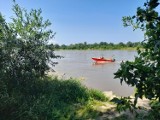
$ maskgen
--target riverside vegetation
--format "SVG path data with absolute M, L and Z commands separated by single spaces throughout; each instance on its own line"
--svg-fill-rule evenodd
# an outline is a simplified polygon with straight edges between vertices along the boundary
M 21 8 L 14 0 L 13 10 L 15 15 L 12 19 L 12 23 L 8 23 L 7 24 L 1 13 L 0 16 L 0 67 L 1 65 L 0 74 L 0 119 L 3 120 L 29 120 L 51 120 L 55 119 L 59 120 L 66 119 L 82 119 L 95 118 L 99 113 L 92 108 L 93 104 L 100 104 L 100 101 L 107 101 L 107 99 L 102 92 L 94 90 L 89 89 L 81 85 L 79 81 L 73 80 L 59 80 L 55 77 L 48 77 L 47 72 L 52 68 L 48 67 L 56 64 L 50 59 L 61 58 L 61 56 L 55 55 L 52 47 L 48 42 L 55 34 L 47 28 L 52 24 L 47 20 L 43 20 L 43 17 L 41 15 L 41 9 L 37 10 L 32 9 L 29 13 L 23 8 Z
M 121 42 L 117 44 L 104 42 L 89 44 L 86 43 L 88 42 L 80 43 L 73 44 L 67 45 L 64 44 L 60 45 L 56 44 L 52 45 L 54 44 L 50 45 L 53 46 L 55 50 L 62 50 L 60 49 L 65 50 L 96 50 L 94 49 L 99 50 L 113 50 L 118 49 L 122 50 L 120 49 L 124 50 L 122 49 L 127 50 L 136 50 L 136 48 L 142 48 L 141 43 L 139 42 L 131 42 L 129 41 L 126 43 Z
M 121 83 L 124 82 L 131 86 L 135 86 L 136 88 L 134 103 L 130 102 L 130 97 L 122 97 L 121 99 L 115 98 L 111 101 L 113 101 L 118 104 L 117 105 L 118 110 L 121 111 L 129 108 L 132 112 L 136 107 L 136 106 L 138 98 L 142 99 L 144 97 L 152 101 L 151 108 L 148 118 L 144 118 L 146 119 L 157 120 L 160 118 L 160 19 L 159 12 L 157 8 L 159 8 L 160 1 L 158 0 L 148 0 L 144 3 L 144 7 L 139 7 L 138 6 L 136 15 L 132 16 L 123 17 L 124 25 L 125 26 L 133 26 L 133 30 L 138 28 L 145 32 L 145 39 L 142 43 L 143 47 L 143 50 L 137 49 L 138 55 L 133 62 L 129 61 L 127 61 L 121 65 L 119 69 L 115 74 L 115 78 L 119 78 Z
M 17 119 L 25 120 L 31 119 L 32 120 L 62 120 L 66 119 L 70 120 L 79 119 L 101 119 L 99 117 L 105 114 L 112 114 L 112 109 L 109 109 L 109 111 L 102 112 L 98 110 L 95 106 L 102 106 L 106 103 L 111 104 L 106 96 L 102 92 L 95 90 L 87 88 L 77 81 L 72 79 L 68 80 L 62 80 L 52 76 L 48 76 L 47 72 L 52 68 L 48 67 L 56 64 L 50 60 L 52 59 L 61 58 L 61 56 L 55 55 L 53 46 L 47 42 L 54 36 L 54 33 L 47 28 L 52 24 L 48 20 L 44 21 L 41 15 L 41 9 L 37 10 L 32 10 L 29 12 L 14 2 L 13 9 L 15 15 L 12 19 L 12 23 L 7 23 L 1 13 L 0 16 L 0 67 L 1 65 L 0 74 L 0 120 L 19 120 Z M 133 119 L 141 119 L 156 118 L 158 114 L 154 114 L 159 112 L 159 102 L 155 101 L 157 102 L 153 102 L 153 108 L 149 114 L 149 118 L 147 114 L 141 115 Z M 127 100 L 120 100 L 115 98 L 113 101 L 118 103 L 120 109 L 126 109 L 129 105 Z M 128 119 L 128 116 L 123 115 L 118 117 L 113 115 L 112 119 Z M 122 69 L 120 69 L 115 76 L 120 77 L 123 70 L 123 66 Z M 158 98 L 159 92 L 154 93 L 154 91 L 151 97 Z M 153 2 L 158 3 L 154 0 L 149 1 Z M 140 89 L 137 89 L 138 94 Z M 142 95 L 149 95 L 147 94 L 139 94 Z M 139 63 L 143 65 L 142 61 Z M 129 73 L 124 75 L 131 75 Z M 158 82 L 154 84 L 159 85 Z M 106 120 L 110 118 L 105 117 Z M 156 59 L 157 57 L 160 55 L 156 55 Z M 124 106 L 127 104 L 128 106 Z

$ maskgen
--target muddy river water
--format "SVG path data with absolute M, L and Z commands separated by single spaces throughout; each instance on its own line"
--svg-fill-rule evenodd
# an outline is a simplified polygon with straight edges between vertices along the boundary
M 134 88 L 129 86 L 123 82 L 122 86 L 119 79 L 114 79 L 114 74 L 118 69 L 120 67 L 120 63 L 127 60 L 132 61 L 134 60 L 134 56 L 138 55 L 137 54 L 136 51 L 126 50 L 78 50 L 62 50 L 60 51 L 55 51 L 56 54 L 59 55 L 63 56 L 65 58 L 53 60 L 58 62 L 60 64 L 58 64 L 53 68 L 59 76 L 66 79 L 71 77 L 80 79 L 83 82 L 81 83 L 87 86 L 87 87 L 97 89 L 103 91 L 111 91 L 115 94 L 119 96 L 125 96 L 132 95 L 134 90 Z M 101 57 L 99 56 L 107 57 L 105 58 L 110 58 L 114 57 L 116 60 L 115 62 L 111 63 L 99 64 L 95 64 L 93 60 L 90 58 L 95 57 Z

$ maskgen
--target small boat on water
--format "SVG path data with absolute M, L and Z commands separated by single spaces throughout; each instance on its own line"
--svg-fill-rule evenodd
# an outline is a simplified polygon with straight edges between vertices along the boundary
M 107 59 L 103 57 L 97 58 L 93 57 L 92 60 L 94 60 L 96 62 L 100 63 L 111 62 L 115 62 L 115 59 Z

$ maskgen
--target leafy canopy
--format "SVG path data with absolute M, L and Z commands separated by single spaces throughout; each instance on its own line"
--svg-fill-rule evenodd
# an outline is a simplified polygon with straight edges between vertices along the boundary
M 136 88 L 135 98 L 134 105 L 136 105 L 138 97 L 139 98 L 146 97 L 146 98 L 151 100 L 153 99 L 157 100 L 157 98 L 160 102 L 160 18 L 159 13 L 156 8 L 157 8 L 159 4 L 159 0 L 149 0 L 144 3 L 144 7 L 139 7 L 138 6 L 136 15 L 135 15 L 131 17 L 123 17 L 124 25 L 125 26 L 133 26 L 134 30 L 138 28 L 144 31 L 145 40 L 143 41 L 142 42 L 143 49 L 137 49 L 138 55 L 133 62 L 129 61 L 125 61 L 127 62 L 121 64 L 120 68 L 115 74 L 115 78 L 120 78 L 121 84 L 124 82 L 131 86 L 135 86 Z M 123 97 L 120 101 L 124 101 Z M 117 99 L 112 100 L 118 102 Z
M 10 23 L 6 23 L 4 18 L 3 17 L 1 13 L 0 16 L 0 67 L 1 65 L 0 74 L 1 74 L 0 79 L 1 80 L 6 83 L 7 86 L 11 89 L 18 85 L 22 87 L 22 88 L 31 82 L 34 82 L 36 79 L 43 78 L 48 70 L 49 70 L 51 65 L 55 65 L 54 64 L 50 59 L 55 58 L 59 57 L 55 55 L 53 49 L 52 45 L 49 44 L 49 40 L 51 40 L 54 36 L 55 34 L 51 31 L 53 30 L 48 29 L 51 24 L 49 20 L 43 20 L 43 18 L 41 15 L 42 11 L 41 9 L 37 10 L 32 9 L 29 13 L 26 9 L 22 8 L 17 4 L 16 4 L 14 0 L 13 12 L 14 10 L 14 17 L 12 17 L 12 22 Z

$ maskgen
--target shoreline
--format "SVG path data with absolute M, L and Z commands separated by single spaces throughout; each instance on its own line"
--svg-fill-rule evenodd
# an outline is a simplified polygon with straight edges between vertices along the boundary
M 70 51 L 79 50 L 85 50 L 83 51 L 90 50 L 103 50 L 101 51 L 108 50 L 127 50 L 136 51 L 138 49 L 136 48 L 132 48 L 128 47 L 130 48 L 122 48 L 118 49 L 120 48 L 108 49 L 100 49 L 102 48 L 98 49 L 56 49 L 53 51 L 61 51 L 65 50 L 63 51 L 68 50 L 72 50 Z M 141 47 L 141 49 L 142 49 L 142 48 Z
M 123 92 L 119 93 L 120 92 L 115 93 L 117 92 L 113 90 L 114 91 L 110 90 L 102 90 L 99 88 L 94 88 L 92 85 L 92 87 L 87 85 L 86 83 L 85 85 L 85 77 L 81 76 L 82 77 L 77 77 L 67 76 L 67 74 L 58 72 L 49 71 L 48 74 L 48 75 L 52 77 L 56 77 L 57 79 L 64 80 L 70 80 L 68 79 L 76 80 L 80 81 L 84 86 L 90 89 L 95 89 L 100 91 L 104 93 L 109 92 L 111 92 L 108 94 L 111 94 L 112 91 L 112 94 L 118 97 L 119 96 L 120 97 L 124 97 L 133 96 L 134 95 L 134 91 L 135 91 L 133 87 L 133 92 L 130 94 L 126 93 L 126 94 L 121 93 Z
M 69 79 L 73 79 L 81 81 L 85 79 L 83 79 L 69 77 L 64 76 L 66 75 L 64 72 L 64 74 L 56 72 L 51 72 L 51 71 L 47 74 L 53 77 L 57 77 L 59 79 L 65 80 Z M 138 104 L 136 105 L 145 106 L 148 108 L 149 108 L 149 100 L 147 99 L 143 99 L 145 98 L 141 99 L 139 97 L 138 101 L 140 101 L 136 103 Z M 110 100 L 115 97 L 123 97 L 121 96 L 116 95 L 112 92 L 114 91 L 109 91 L 111 90 L 107 91 L 102 91 L 100 92 L 104 93 L 105 96 L 110 98 Z M 130 95 L 131 98 L 134 99 L 133 95 Z M 89 87 L 88 87 L 85 85 L 87 88 L 91 89 Z M 93 89 L 95 88 L 91 88 L 92 89 Z
M 109 101 L 115 97 L 121 98 L 119 97 L 121 96 L 116 95 L 111 91 L 102 91 L 102 92 L 108 99 L 108 101 L 106 102 L 101 102 L 101 104 L 95 104 L 92 105 L 92 109 L 100 113 L 100 115 L 96 117 L 98 118 L 96 119 L 102 120 L 107 118 L 108 119 L 113 119 L 120 118 L 124 116 L 128 117 L 127 118 L 127 119 L 130 118 L 131 120 L 135 120 L 134 119 L 136 115 L 130 111 L 129 110 L 123 111 L 119 113 L 116 109 L 117 105 Z M 136 107 L 140 108 L 142 109 L 135 109 L 135 111 L 143 115 L 146 115 L 151 108 L 149 104 L 151 102 L 147 99 L 143 98 L 144 99 L 138 99 Z M 54 72 L 50 72 L 49 75 L 51 75 L 53 77 L 58 77 L 58 80 L 60 77 L 60 80 L 67 80 L 67 79 L 65 76 L 64 78 L 65 74 L 56 73 Z M 133 99 L 130 101 L 134 102 L 134 98 L 133 96 L 129 96 Z M 75 80 L 80 80 L 76 78 L 75 78 Z M 90 87 L 85 86 L 88 88 Z M 62 76 L 63 74 L 64 76 Z M 74 79 L 73 77 L 72 79 Z M 98 103 L 98 101 L 96 102 Z
M 149 102 L 151 100 L 149 100 L 145 98 L 141 98 L 143 99 L 138 98 L 137 102 L 137 106 L 139 106 L 143 107 L 147 109 L 150 109 Z M 109 98 L 110 100 L 114 98 L 115 97 L 119 97 L 117 98 L 121 97 L 116 95 L 111 91 L 105 91 L 103 92 L 105 96 Z M 134 102 L 133 99 L 134 101 L 134 96 L 130 95 L 132 96 L 128 96 L 131 97 L 132 101 L 133 102 Z

